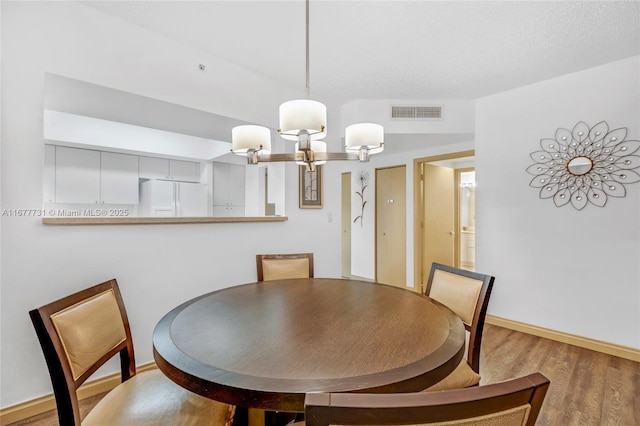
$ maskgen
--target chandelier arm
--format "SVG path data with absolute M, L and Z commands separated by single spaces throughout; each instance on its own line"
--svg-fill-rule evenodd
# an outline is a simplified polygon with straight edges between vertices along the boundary
M 284 153 L 280 154 L 274 154 L 258 155 L 258 162 L 274 162 L 297 161 L 304 161 L 304 155 L 301 153 Z
M 258 162 L 278 162 L 295 161 L 304 162 L 305 158 L 304 153 L 299 153 L 268 154 L 258 154 Z M 314 152 L 313 157 L 314 161 L 325 161 L 348 160 L 359 160 L 359 156 L 358 153 L 337 152 Z
M 325 161 L 346 160 L 359 160 L 359 156 L 358 153 L 338 152 L 315 152 L 314 155 L 316 161 Z

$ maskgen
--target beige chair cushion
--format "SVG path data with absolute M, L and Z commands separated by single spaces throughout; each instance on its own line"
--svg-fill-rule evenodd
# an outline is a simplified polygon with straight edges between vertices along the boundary
M 263 280 L 266 281 L 281 279 L 306 278 L 309 278 L 309 259 L 305 257 L 306 258 L 280 259 L 262 259 L 263 276 Z
M 111 391 L 93 408 L 82 422 L 82 426 L 155 425 L 179 425 L 183 426 L 200 425 L 231 425 L 236 407 L 208 399 L 188 391 L 175 384 L 158 370 L 153 370 L 138 374 L 115 388 Z
M 469 365 L 465 359 L 463 359 L 453 372 L 439 382 L 426 389 L 426 392 L 446 390 L 460 389 L 472 386 L 478 385 L 482 377 L 474 371 Z
M 435 270 L 429 295 L 429 297 L 443 304 L 455 312 L 462 320 L 466 325 L 471 325 L 477 303 L 483 283 L 483 281 L 462 276 L 441 270 Z
M 127 339 L 121 315 L 113 290 L 109 290 L 93 297 L 71 306 L 52 315 L 51 319 L 65 349 L 74 379 L 78 379 L 90 367 L 109 351 Z

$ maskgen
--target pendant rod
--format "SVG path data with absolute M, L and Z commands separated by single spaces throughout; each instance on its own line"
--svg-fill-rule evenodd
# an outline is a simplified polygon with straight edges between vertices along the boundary
M 309 71 L 309 56 L 310 58 L 309 51 L 309 0 L 306 0 L 306 83 L 305 88 L 306 94 L 306 98 L 310 100 L 310 85 L 309 80 L 310 82 Z

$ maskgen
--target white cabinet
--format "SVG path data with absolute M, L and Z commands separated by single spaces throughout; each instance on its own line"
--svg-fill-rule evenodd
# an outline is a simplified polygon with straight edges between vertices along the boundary
M 475 233 L 467 231 L 462 231 L 460 235 L 460 265 L 468 267 L 475 265 Z
M 190 161 L 174 160 L 159 158 L 139 156 L 139 177 L 147 179 L 157 179 L 178 181 L 191 182 L 200 182 L 200 176 L 199 163 Z
M 139 199 L 138 172 L 138 157 L 134 155 L 106 152 L 101 152 L 101 185 L 100 193 L 101 203 L 110 204 L 137 204 Z
M 100 202 L 100 152 L 91 150 L 79 149 L 57 146 L 55 154 L 55 201 L 58 203 L 89 203 L 94 204 Z
M 214 162 L 212 166 L 213 176 L 213 203 L 212 216 L 233 217 L 244 216 L 245 196 L 245 166 L 223 163 Z
M 160 158 L 140 156 L 139 159 L 139 177 L 149 179 L 158 179 L 169 180 L 169 160 Z
M 80 204 L 138 204 L 138 161 L 137 156 L 132 155 L 56 146 L 53 154 L 55 159 L 55 169 L 53 183 L 55 190 L 55 197 L 51 197 L 50 191 L 45 190 L 45 202 L 67 203 Z M 52 153 L 45 146 L 45 164 Z
M 169 171 L 170 179 L 175 181 L 196 182 L 200 182 L 199 163 L 195 162 L 176 160 L 169 160 Z
M 55 159 L 56 147 L 52 145 L 45 145 L 43 175 L 43 203 L 55 203 L 55 183 L 56 181 L 55 176 L 56 172 L 55 163 Z

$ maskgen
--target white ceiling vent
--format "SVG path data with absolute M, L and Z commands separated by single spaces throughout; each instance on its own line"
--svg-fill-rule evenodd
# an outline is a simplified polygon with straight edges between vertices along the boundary
M 391 118 L 401 120 L 442 120 L 442 106 L 391 106 Z

